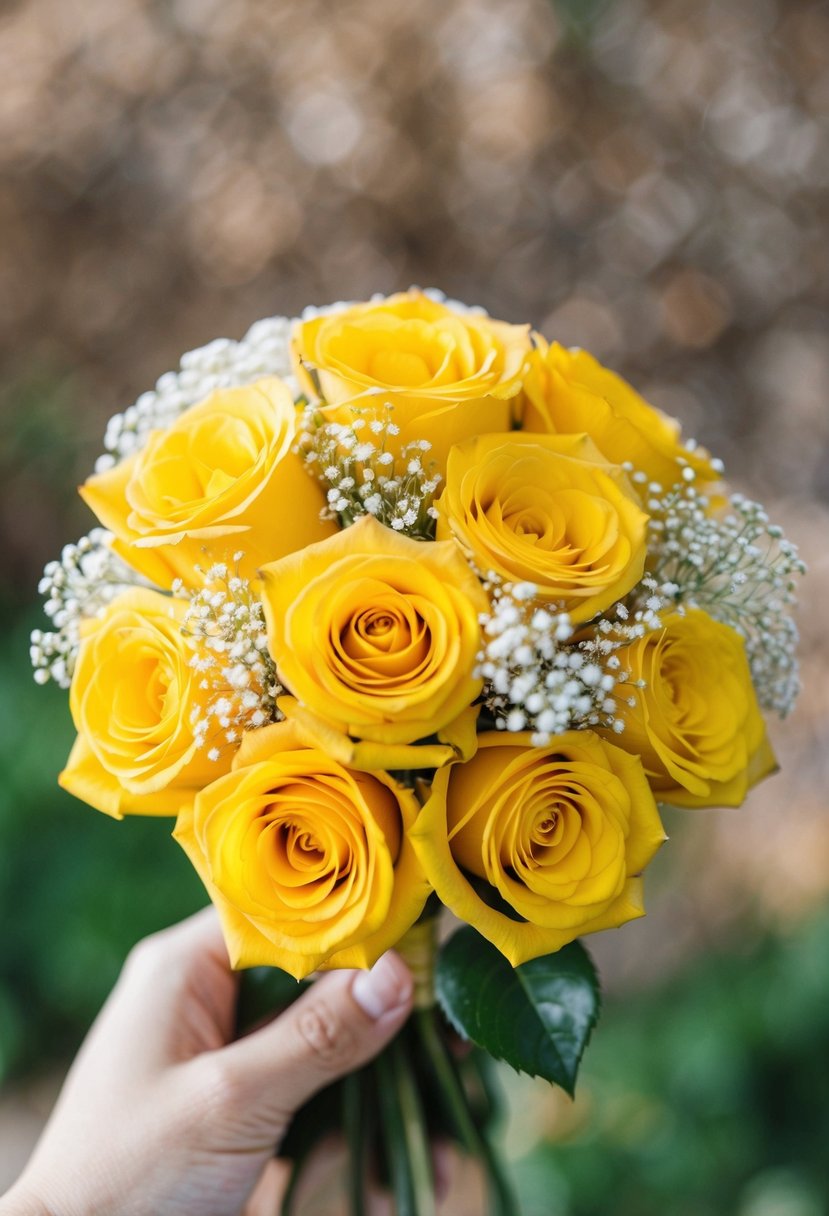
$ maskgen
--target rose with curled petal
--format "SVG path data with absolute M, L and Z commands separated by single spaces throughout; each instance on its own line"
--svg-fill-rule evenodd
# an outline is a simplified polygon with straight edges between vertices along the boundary
M 148 589 L 136 588 L 120 594 L 100 616 L 87 621 L 70 688 L 70 707 L 78 736 L 60 780 L 61 787 L 116 819 L 126 814 L 174 815 L 203 786 L 229 767 L 234 748 L 224 745 L 217 760 L 209 760 L 206 749 L 196 746 L 191 719 L 200 706 L 199 678 L 191 665 L 194 652 L 181 630 L 186 603 Z
M 555 737 L 544 747 L 532 747 L 532 734 L 504 732 L 481 734 L 478 750 L 470 761 L 450 765 L 436 772 L 431 793 L 412 831 L 412 842 L 426 873 L 443 903 L 501 950 L 513 966 L 557 950 L 580 935 L 616 926 L 644 914 L 640 875 L 666 837 L 640 761 L 588 731 L 572 731 Z
M 679 423 L 648 403 L 624 380 L 582 349 L 566 349 L 557 343 L 548 344 L 540 335 L 534 335 L 535 346 L 528 365 L 521 402 L 521 426 L 524 431 L 547 433 L 587 433 L 608 460 L 621 465 L 627 462 L 666 489 L 681 480 L 683 467 L 688 464 L 700 480 L 713 481 L 719 477 L 705 449 L 686 447 L 682 442 Z
M 395 945 L 418 917 L 431 889 L 407 837 L 419 809 L 414 793 L 385 774 L 350 771 L 319 749 L 306 747 L 293 723 L 283 722 L 247 733 L 229 773 L 208 785 L 179 816 L 174 834 L 196 868 L 220 914 L 232 964 L 239 968 L 260 965 L 278 966 L 299 979 L 319 968 L 370 967 L 387 949 Z
M 388 405 L 392 405 L 391 420 L 401 431 L 386 447 L 395 453 L 408 443 L 426 440 L 432 445 L 425 462 L 433 461 L 442 474 L 451 445 L 479 432 L 508 430 L 514 421 L 513 404 L 521 387 L 523 372 L 531 347 L 528 327 L 494 320 L 484 315 L 458 312 L 414 289 L 377 301 L 358 304 L 301 322 L 295 332 L 291 349 L 300 381 L 311 399 L 321 398 L 327 419 L 345 424 L 359 417 L 386 419 Z
M 445 487 L 438 503 L 438 539 L 454 537 L 483 571 L 492 571 L 508 581 L 527 581 L 536 585 L 539 598 L 561 605 L 574 622 L 583 622 L 623 597 L 641 578 L 645 564 L 648 519 L 623 469 L 608 462 L 586 435 L 485 434 L 450 449 Z
M 245 387 L 217 390 L 203 401 L 183 412 L 169 428 L 151 432 L 145 446 L 110 470 L 90 477 L 79 492 L 101 522 L 115 534 L 114 549 L 130 564 L 161 587 L 170 587 L 177 577 L 192 584 L 196 565 L 208 566 L 214 561 L 229 561 L 236 551 L 244 553 L 240 562 L 233 563 L 242 577 L 253 577 L 258 565 L 334 533 L 336 524 L 319 519 L 325 501 L 320 485 L 305 472 L 301 458 L 293 449 L 297 433 L 297 411 L 289 388 L 277 378 L 267 378 Z
M 615 652 L 629 680 L 618 687 L 616 717 L 625 723 L 623 732 L 614 738 L 622 747 L 640 756 L 655 796 L 662 802 L 685 807 L 737 806 L 743 802 L 750 787 L 777 768 L 755 692 L 742 638 L 731 628 L 715 620 L 698 608 L 663 617 L 663 626 Z
M 306 738 L 351 767 L 370 769 L 432 768 L 475 750 L 475 706 L 483 682 L 475 673 L 480 640 L 479 614 L 487 610 L 487 597 L 454 542 L 416 542 L 366 516 L 331 538 L 262 567 L 263 601 L 270 650 L 282 684 L 293 694 L 279 699 L 278 707 L 295 722 Z

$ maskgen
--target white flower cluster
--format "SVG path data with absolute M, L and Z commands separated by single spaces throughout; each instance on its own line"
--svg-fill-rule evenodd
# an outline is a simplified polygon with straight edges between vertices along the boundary
M 43 685 L 53 679 L 62 689 L 70 686 L 80 641 L 81 623 L 84 619 L 95 617 L 120 594 L 131 587 L 151 585 L 111 550 L 112 534 L 101 528 L 95 528 L 75 544 L 65 544 L 59 559 L 48 562 L 38 588 L 39 592 L 46 596 L 44 611 L 55 627 L 54 631 L 33 630 L 31 634 L 30 655 L 36 682 Z
M 208 758 L 218 761 L 224 744 L 237 742 L 244 730 L 258 728 L 278 719 L 275 701 L 282 691 L 267 645 L 266 626 L 261 602 L 253 594 L 249 581 L 231 572 L 225 563 L 217 563 L 204 573 L 204 586 L 197 590 L 187 590 L 180 581 L 173 587 L 176 594 L 190 597 L 181 632 L 195 640 L 195 651 L 189 663 L 201 677 L 199 687 L 205 696 L 193 712 L 190 724 L 199 747 L 208 747 Z M 242 560 L 240 553 L 233 560 Z
M 615 651 L 661 626 L 663 613 L 669 602 L 665 589 L 650 575 L 645 575 L 624 602 L 617 602 L 604 616 L 587 626 L 574 627 L 567 612 L 556 612 L 537 598 L 537 588 L 533 583 L 504 584 L 491 572 L 483 581 L 491 601 L 491 612 L 480 619 L 486 644 L 479 655 L 477 673 L 484 678 L 484 703 L 499 729 L 533 732 L 534 746 L 546 746 L 553 735 L 572 729 L 605 728 L 620 734 L 624 728 L 623 719 L 614 717 L 622 684 L 629 680 L 629 673 L 623 669 Z
M 425 464 L 431 445 L 426 439 L 406 444 L 396 458 L 388 448 L 388 441 L 400 432 L 393 420 L 393 406 L 386 404 L 386 418 L 358 417 L 347 424 L 326 421 L 321 413 L 311 406 L 305 411 L 298 447 L 309 472 L 319 480 L 326 490 L 328 506 L 325 513 L 347 527 L 361 516 L 369 514 L 392 529 L 420 539 L 433 539 L 437 514 L 433 502 L 441 477 Z
M 296 395 L 297 387 L 291 371 L 290 346 L 292 320 L 285 317 L 273 317 L 257 321 L 240 341 L 222 338 L 182 355 L 179 369 L 162 374 L 153 390 L 142 393 L 133 405 L 109 420 L 104 440 L 107 452 L 96 461 L 96 472 L 104 471 L 143 446 L 151 430 L 169 427 L 182 412 L 205 398 L 215 389 L 240 386 L 251 383 L 264 376 L 277 376 L 287 381 Z
M 675 604 L 702 609 L 715 619 L 733 628 L 744 638 L 753 681 L 761 706 L 785 716 L 793 707 L 800 688 L 796 650 L 799 635 L 791 613 L 796 604 L 796 577 L 806 572 L 796 548 L 770 520 L 761 505 L 738 494 L 730 496 L 728 511 L 712 512 L 708 498 L 690 484 L 675 486 L 667 494 L 653 484 L 647 508 L 651 515 L 649 551 L 655 554 L 651 570 Z
M 613 718 L 616 702 L 612 695 L 618 679 L 625 679 L 625 672 L 616 672 L 618 660 L 614 662 L 609 642 L 605 652 L 596 641 L 573 641 L 574 628 L 568 614 L 549 610 L 538 602 L 536 585 L 499 583 L 490 575 L 486 585 L 491 594 L 491 612 L 480 617 L 485 644 L 478 657 L 477 674 L 485 679 L 484 702 L 499 729 L 533 732 L 533 745 L 545 747 L 553 736 L 568 730 L 599 725 L 621 731 L 623 723 Z

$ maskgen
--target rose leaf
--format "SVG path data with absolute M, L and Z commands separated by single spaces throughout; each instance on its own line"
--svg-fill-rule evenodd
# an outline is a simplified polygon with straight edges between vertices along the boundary
M 468 925 L 455 933 L 440 953 L 436 970 L 436 992 L 442 1009 L 457 1032 L 518 1071 L 545 1078 L 558 1085 L 573 1097 L 580 1061 L 600 1011 L 600 986 L 592 959 L 578 940 L 556 952 L 513 967 L 498 950 Z

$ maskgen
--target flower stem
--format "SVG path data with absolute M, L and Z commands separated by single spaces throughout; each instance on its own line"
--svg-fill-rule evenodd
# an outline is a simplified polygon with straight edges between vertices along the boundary
M 434 1190 L 427 1129 L 414 1078 L 399 1036 L 377 1059 L 374 1066 L 378 1083 L 377 1087 L 382 1113 L 382 1126 L 397 1216 L 435 1216 Z
M 428 1129 L 413 1069 L 402 1040 L 399 1035 L 391 1045 L 390 1051 L 396 1080 L 397 1095 L 404 1127 L 412 1180 L 416 1198 L 418 1216 L 435 1216 L 434 1176 L 432 1168 Z
M 416 1216 L 415 1200 L 410 1172 L 401 1113 L 396 1099 L 394 1075 L 387 1048 L 377 1059 L 374 1065 L 377 1081 L 376 1087 L 381 1109 L 381 1125 L 391 1186 L 394 1197 L 395 1211 L 401 1216 Z
M 458 1074 L 455 1063 L 439 1031 L 435 1008 L 417 1010 L 413 1016 L 424 1050 L 438 1080 L 448 1113 L 452 1120 L 461 1142 L 472 1155 L 481 1160 L 486 1174 L 492 1216 L 520 1216 L 518 1206 L 507 1181 L 501 1164 L 488 1140 L 477 1124 L 472 1114 L 467 1094 Z
M 367 1209 L 366 1200 L 366 1179 L 369 1112 L 365 1084 L 366 1075 L 363 1071 L 346 1076 L 343 1083 L 343 1121 L 348 1149 L 348 1194 L 350 1216 L 363 1216 Z

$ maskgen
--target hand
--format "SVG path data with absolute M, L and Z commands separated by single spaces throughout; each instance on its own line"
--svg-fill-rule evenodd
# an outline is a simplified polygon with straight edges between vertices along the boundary
M 326 1084 L 364 1064 L 384 1047 L 404 1023 L 412 1003 L 412 978 L 397 954 L 387 953 L 370 972 L 332 972 L 319 980 L 273 1022 L 232 1043 L 238 978 L 230 969 L 216 914 L 209 908 L 181 924 L 144 940 L 131 953 L 117 984 L 80 1051 L 49 1122 L 21 1179 L 0 1203 L 0 1216 L 128 1216 L 271 1216 L 279 1167 L 273 1155 L 295 1111 Z

